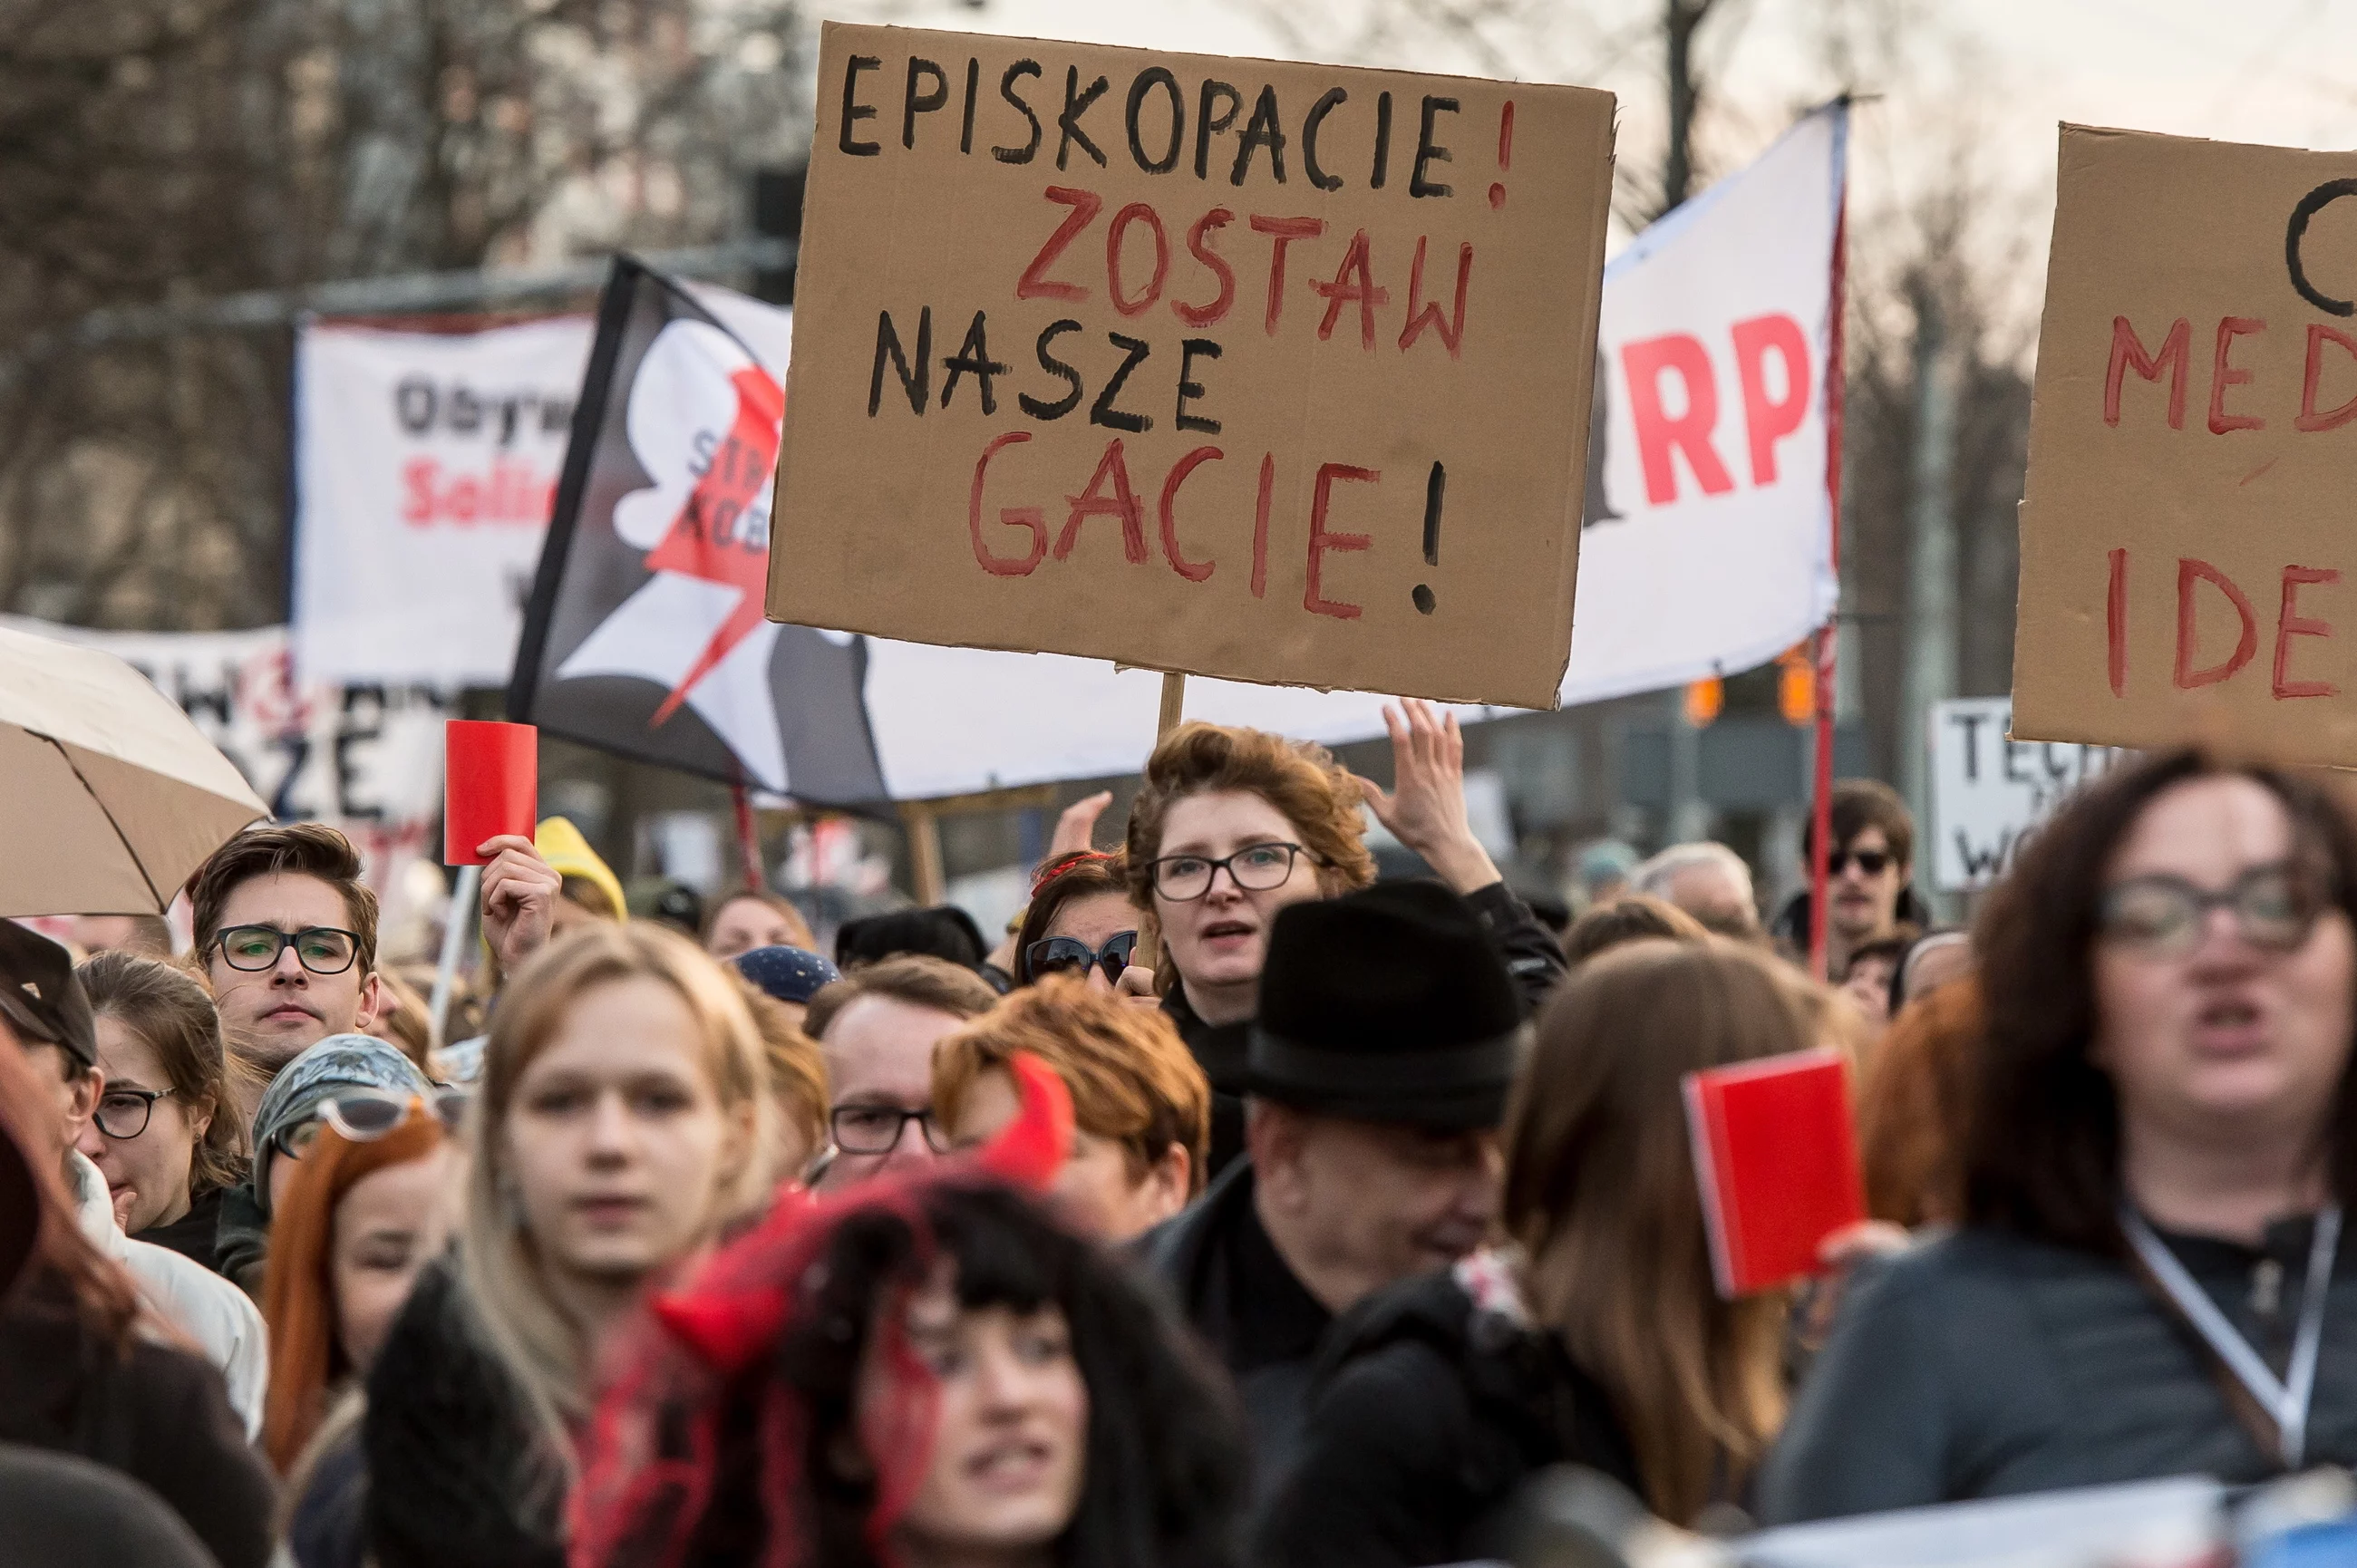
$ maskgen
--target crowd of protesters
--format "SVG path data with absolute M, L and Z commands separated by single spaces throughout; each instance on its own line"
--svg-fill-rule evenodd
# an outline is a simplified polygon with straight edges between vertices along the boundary
M 2126 765 L 2064 803 L 1964 930 L 1932 929 L 1910 886 L 1915 824 L 1887 787 L 1847 781 L 1831 800 L 1827 894 L 1763 915 L 1744 861 L 1713 843 L 1598 865 L 1618 886 L 1558 933 L 1511 888 L 1469 825 L 1456 724 L 1416 703 L 1392 715 L 1393 788 L 1353 777 L 1318 746 L 1199 722 L 1160 741 L 1114 849 L 1087 843 L 1103 796 L 1074 808 L 1006 942 L 949 909 L 855 921 L 824 956 L 798 909 L 759 888 L 630 920 L 613 875 L 566 823 L 483 845 L 484 1028 L 435 1050 L 415 991 L 380 963 L 375 901 L 350 843 L 309 823 L 249 828 L 190 879 L 193 950 L 175 959 L 154 920 L 82 921 L 91 958 L 0 920 L 0 1525 L 10 1561 L 309 1568 L 808 1564 L 814 1568 L 1400 1568 L 1512 1555 L 1532 1479 L 1565 1463 L 1600 1472 L 1671 1526 L 1709 1531 L 2190 1473 L 2239 1483 L 2357 1458 L 2357 1249 L 2341 1246 L 2342 1205 L 2357 1192 L 2351 1049 L 2357 1025 L 2357 817 L 2312 779 L 2190 749 Z M 1690 1072 L 1830 1047 L 1848 1062 L 1871 1222 L 1828 1238 L 1816 1278 L 1730 1299 L 1717 1286 L 1682 1085 Z M 1432 873 L 1377 882 L 1368 811 Z M 1821 937 L 1833 983 L 1804 968 Z

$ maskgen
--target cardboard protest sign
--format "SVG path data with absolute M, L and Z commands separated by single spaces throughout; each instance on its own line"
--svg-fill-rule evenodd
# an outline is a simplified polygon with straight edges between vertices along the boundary
M 2065 126 L 2037 377 L 2021 554 L 2013 723 L 2017 737 L 2147 746 L 2184 739 L 2200 707 L 2224 708 L 2237 739 L 2290 762 L 2357 765 L 2357 713 L 2342 693 L 2357 689 L 2356 539 L 2347 522 L 2357 459 L 2357 156 Z
M 1551 707 L 1566 661 L 1610 173 L 1612 98 L 1601 91 L 829 23 L 823 33 L 767 603 L 771 618 L 942 644 L 1078 654 L 1148 667 L 1271 682 Z

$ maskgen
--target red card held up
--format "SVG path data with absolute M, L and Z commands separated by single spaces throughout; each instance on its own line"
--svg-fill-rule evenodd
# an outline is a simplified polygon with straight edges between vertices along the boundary
M 490 838 L 503 834 L 533 836 L 537 801 L 537 734 L 535 726 L 504 722 L 450 720 L 446 728 L 446 806 L 445 864 L 452 866 L 488 864 L 477 848 Z
M 1817 1049 L 1687 1073 L 1682 1081 L 1717 1291 L 1728 1299 L 1774 1287 L 1819 1270 L 1818 1249 L 1827 1236 L 1865 1218 L 1863 1186 L 1848 1102 L 1846 1062 L 1835 1050 Z

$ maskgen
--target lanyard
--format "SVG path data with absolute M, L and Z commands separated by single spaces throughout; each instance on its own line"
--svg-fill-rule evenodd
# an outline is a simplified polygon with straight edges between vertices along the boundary
M 2271 1369 L 2139 1214 L 2124 1203 L 2119 1216 L 2125 1234 L 2153 1279 L 2241 1385 L 2277 1424 L 2282 1460 L 2288 1469 L 2298 1469 L 2303 1463 L 2307 1424 L 2319 1352 L 2328 1291 L 2338 1247 L 2343 1212 L 2338 1203 L 2328 1206 L 2317 1216 L 2287 1382 Z

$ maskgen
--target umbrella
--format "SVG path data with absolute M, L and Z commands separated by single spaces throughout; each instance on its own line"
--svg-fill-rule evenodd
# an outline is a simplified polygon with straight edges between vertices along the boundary
M 111 654 L 0 628 L 0 916 L 88 913 L 162 913 L 188 876 L 214 849 L 268 810 L 246 780 L 176 704 L 131 665 Z

